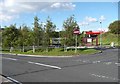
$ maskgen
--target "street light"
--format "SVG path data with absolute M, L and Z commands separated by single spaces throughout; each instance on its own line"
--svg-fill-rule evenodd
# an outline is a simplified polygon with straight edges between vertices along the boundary
M 101 28 L 100 33 L 100 44 L 101 54 L 102 52 L 102 21 L 100 21 Z

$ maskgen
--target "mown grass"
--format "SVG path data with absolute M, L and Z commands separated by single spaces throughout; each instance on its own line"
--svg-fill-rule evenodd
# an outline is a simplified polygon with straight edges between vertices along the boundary
M 26 52 L 13 51 L 12 53 L 17 54 L 26 54 L 37 55 L 50 56 L 70 56 L 75 55 L 88 54 L 93 54 L 99 52 L 99 50 L 91 49 L 81 49 L 77 50 L 76 54 L 75 51 L 76 50 L 67 50 L 67 53 L 66 51 L 65 53 L 63 48 L 57 48 L 53 49 L 47 52 L 45 51 L 40 51 L 42 50 L 38 51 L 38 50 L 34 53 L 33 54 L 32 50 L 30 50 Z M 7 51 L 3 51 L 3 53 L 10 53 Z

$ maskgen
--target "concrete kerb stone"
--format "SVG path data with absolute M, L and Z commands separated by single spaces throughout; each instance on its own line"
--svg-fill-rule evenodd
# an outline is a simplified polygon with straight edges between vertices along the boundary
M 16 54 L 20 56 L 24 56 L 37 57 L 74 57 L 72 56 L 48 56 L 36 55 L 32 55 L 20 54 Z
M 13 82 L 0 75 L 0 84 L 3 82 Z
M 22 54 L 18 54 L 6 53 L 2 53 L 4 54 L 15 55 L 19 56 L 23 56 L 36 57 L 54 57 L 58 58 L 65 57 L 74 57 L 72 56 L 46 56 L 38 55 L 34 55 Z M 75 55 L 78 56 L 80 55 Z
M 22 56 L 35 57 L 43 57 L 52 58 L 54 58 L 52 57 L 57 58 L 70 57 L 76 57 L 81 55 L 76 55 L 72 56 L 74 55 L 68 56 L 50 56 L 38 55 L 33 55 L 23 54 L 19 54 L 7 53 L 2 53 L 5 54 L 14 55 L 18 56 Z M 99 54 L 101 52 L 96 52 L 98 53 L 93 53 L 95 54 Z

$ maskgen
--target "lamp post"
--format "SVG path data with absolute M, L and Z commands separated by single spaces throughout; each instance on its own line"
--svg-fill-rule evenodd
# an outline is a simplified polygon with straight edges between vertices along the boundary
M 102 53 L 102 21 L 100 21 L 101 28 L 100 33 L 100 47 Z

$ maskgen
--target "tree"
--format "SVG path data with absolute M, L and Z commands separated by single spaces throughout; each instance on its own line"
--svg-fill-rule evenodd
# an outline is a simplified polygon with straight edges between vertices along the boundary
M 120 29 L 119 24 L 120 26 L 120 20 L 116 21 L 115 21 L 109 25 L 109 29 L 111 33 L 116 34 L 120 34 Z
M 21 31 L 21 35 L 22 33 L 21 37 L 23 49 L 23 53 L 25 49 L 25 46 L 27 46 L 29 41 L 29 36 L 28 38 L 29 34 L 29 28 L 25 25 L 23 25 Z
M 34 41 L 36 42 L 34 42 L 36 46 L 39 46 L 40 44 L 41 38 L 42 40 L 41 33 L 42 29 L 40 24 L 39 23 L 39 19 L 36 15 L 34 18 L 34 36 L 35 40 Z
M 16 45 L 16 40 L 17 40 L 19 36 L 19 32 L 18 29 L 17 29 L 15 24 L 13 25 L 8 26 L 10 27 L 5 27 L 5 28 L 2 34 L 2 39 L 3 37 L 2 42 L 3 40 L 2 44 L 3 42 L 3 47 L 10 47 L 10 52 L 12 52 L 13 47 L 17 46 Z
M 65 37 L 64 42 L 61 43 L 65 43 L 67 46 L 71 46 L 75 45 L 75 41 L 73 31 L 76 26 L 79 30 L 79 27 L 77 23 L 77 20 L 76 22 L 73 14 L 72 17 L 71 15 L 68 19 L 67 17 L 67 20 L 64 21 L 63 25 L 65 32 L 64 31 L 62 36 L 63 36 L 64 39 Z
M 19 30 L 19 36 L 16 42 L 16 43 L 19 47 L 21 52 L 22 50 L 24 53 L 25 49 L 25 46 L 32 46 L 33 44 L 34 39 L 33 35 L 33 31 L 27 26 L 24 24 L 21 26 L 20 26 L 18 30 Z
M 79 45 L 84 45 L 82 40 L 85 36 L 84 31 L 79 35 L 78 39 Z
M 34 26 L 33 33 L 34 38 L 33 43 L 33 52 L 35 52 L 35 46 L 40 46 L 38 45 L 42 44 L 42 26 L 43 25 L 39 24 L 39 19 L 36 15 L 34 18 L 34 24 L 33 22 Z
M 48 51 L 48 47 L 50 44 L 50 38 L 54 37 L 53 36 L 53 32 L 55 31 L 56 26 L 51 20 L 49 16 L 46 21 L 46 25 L 44 25 L 44 34 L 43 41 L 43 45 L 46 49 L 46 51 Z
M 22 50 L 23 43 L 22 38 L 22 33 L 21 28 L 22 30 L 21 25 L 18 30 L 19 31 L 19 35 L 17 40 L 16 41 L 17 46 L 20 48 L 20 53 Z

